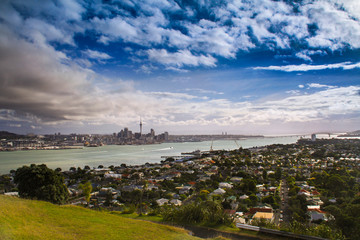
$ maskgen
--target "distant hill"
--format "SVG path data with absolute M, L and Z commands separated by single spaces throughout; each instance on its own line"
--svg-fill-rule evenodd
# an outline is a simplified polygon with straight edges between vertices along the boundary
M 141 239 L 145 240 L 152 239 L 172 239 L 187 240 L 200 239 L 195 237 L 188 235 L 186 230 L 170 226 L 158 224 L 140 220 L 129 219 L 113 214 L 91 210 L 80 207 L 67 205 L 63 206 L 54 205 L 50 203 L 41 201 L 20 199 L 21 198 L 0 195 L 0 239 L 67 239 L 65 240 L 74 239 L 120 239 L 124 240 L 129 239 Z
M 13 133 L 5 131 L 0 131 L 0 139 L 15 139 L 22 138 L 26 137 L 24 135 L 20 135 Z
M 349 132 L 345 134 L 341 135 L 338 136 L 341 137 L 360 137 L 360 130 L 356 130 L 358 131 Z

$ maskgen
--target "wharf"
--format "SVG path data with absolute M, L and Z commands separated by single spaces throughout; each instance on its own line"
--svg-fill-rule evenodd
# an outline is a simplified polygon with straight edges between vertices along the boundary
M 172 158 L 176 160 L 187 158 L 191 158 L 195 156 L 192 155 L 184 155 L 180 156 L 161 156 L 161 158 L 163 158 L 167 159 L 168 158 Z

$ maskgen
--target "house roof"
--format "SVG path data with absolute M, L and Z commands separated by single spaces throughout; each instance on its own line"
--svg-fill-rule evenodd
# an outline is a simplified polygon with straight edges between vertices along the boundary
M 320 205 L 308 205 L 307 208 L 308 210 L 319 209 L 320 209 Z
M 236 210 L 226 209 L 224 211 L 226 214 L 233 215 L 236 213 Z
M 314 195 L 319 195 L 321 194 L 317 191 L 315 190 L 311 193 Z
M 182 203 L 182 201 L 177 199 L 173 199 L 169 202 L 175 205 L 181 205 Z
M 257 218 L 272 219 L 273 217 L 273 213 L 263 212 L 256 212 L 254 216 L 253 217 L 253 218 Z
M 319 209 L 308 209 L 308 212 L 315 212 L 323 214 L 324 214 L 328 213 Z
M 220 188 L 219 188 L 215 190 L 214 189 L 213 194 L 224 194 L 226 191 Z

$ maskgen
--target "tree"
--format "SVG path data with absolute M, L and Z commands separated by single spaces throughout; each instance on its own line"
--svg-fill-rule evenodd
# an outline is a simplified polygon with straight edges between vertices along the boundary
M 341 196 L 340 192 L 344 190 L 348 190 L 348 188 L 347 184 L 341 176 L 337 175 L 333 175 L 329 177 L 326 184 L 327 184 L 329 190 L 333 192 L 336 197 L 337 197 Z
M 241 190 L 246 193 L 251 193 L 256 192 L 256 181 L 251 179 L 245 179 L 242 181 Z
M 262 174 L 264 182 L 266 179 L 267 181 L 267 171 L 265 170 L 264 169 Z
M 43 200 L 58 204 L 61 204 L 66 202 L 68 198 L 68 189 L 64 183 L 64 179 L 62 175 L 58 172 L 48 168 L 45 164 L 39 165 L 32 164 L 29 166 L 24 166 L 16 170 L 14 180 L 18 184 L 19 194 L 22 197 Z
M 277 167 L 275 171 L 275 179 L 279 181 L 280 180 L 282 176 L 282 172 L 280 167 Z
M 229 225 L 232 223 L 232 219 L 225 213 L 223 207 L 219 201 L 214 201 L 208 200 L 201 202 L 193 202 L 186 205 L 183 205 L 179 207 L 173 207 L 169 206 L 163 207 L 162 214 L 164 220 L 169 221 L 188 224 L 191 223 L 199 224 L 200 223 L 204 225 L 211 226 L 222 224 Z
M 89 203 L 90 199 L 90 195 L 92 191 L 92 186 L 90 182 L 89 181 L 87 182 L 79 185 L 79 190 L 80 188 L 83 192 L 86 202 Z
M 105 197 L 105 201 L 104 205 L 107 206 L 111 206 L 113 198 L 112 192 L 108 190 L 106 193 Z
M 148 182 L 145 182 L 145 183 L 142 188 L 140 201 L 139 212 L 140 210 L 140 215 L 142 215 L 143 211 L 144 204 L 143 202 L 143 198 L 144 192 L 148 187 Z

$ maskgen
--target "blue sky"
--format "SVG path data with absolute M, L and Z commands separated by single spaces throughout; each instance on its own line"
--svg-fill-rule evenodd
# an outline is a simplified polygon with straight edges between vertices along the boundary
M 80 1 L 66 0 L 62 1 L 2 0 L 0 7 L 0 129 L 18 133 L 111 133 L 127 127 L 137 130 L 140 116 L 143 120 L 145 132 L 153 127 L 157 132 L 168 131 L 172 134 L 215 134 L 224 132 L 240 134 L 284 134 L 320 132 L 324 131 L 341 132 L 358 130 L 360 125 L 360 7 L 359 0 L 316 0 L 283 1 L 261 0 L 177 1 L 164 0 Z

